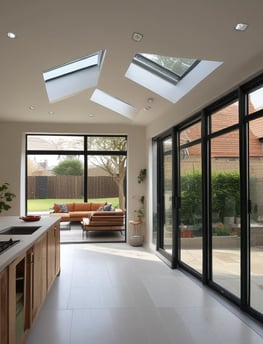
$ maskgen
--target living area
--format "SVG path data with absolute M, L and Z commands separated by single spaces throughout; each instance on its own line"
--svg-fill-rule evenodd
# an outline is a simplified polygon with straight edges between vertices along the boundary
M 126 239 L 126 225 L 125 213 L 122 209 L 116 208 L 110 202 L 75 202 L 71 203 L 60 203 L 62 204 L 55 203 L 50 214 L 52 216 L 60 216 L 60 237 L 61 243 L 92 242 L 124 242 Z

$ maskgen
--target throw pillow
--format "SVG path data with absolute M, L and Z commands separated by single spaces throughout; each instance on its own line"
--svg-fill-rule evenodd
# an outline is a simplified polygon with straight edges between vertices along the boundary
M 67 205 L 65 204 L 61 204 L 60 207 L 62 213 L 67 213 L 68 211 Z
M 112 204 L 110 203 L 108 203 L 104 205 L 103 210 L 106 211 L 112 211 L 113 209 Z

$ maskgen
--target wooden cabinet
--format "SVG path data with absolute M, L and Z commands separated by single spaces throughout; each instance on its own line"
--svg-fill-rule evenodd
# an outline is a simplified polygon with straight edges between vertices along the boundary
M 8 344 L 8 269 L 6 269 L 1 272 L 0 273 L 0 311 L 1 309 L 0 316 L 0 332 L 1 344 Z
M 9 277 L 8 280 L 8 323 L 9 344 L 14 344 L 23 343 L 26 333 L 29 329 L 31 324 L 29 319 L 30 305 L 30 301 L 28 298 L 28 294 L 27 290 L 31 287 L 27 285 L 27 254 L 25 253 L 16 259 L 9 265 L 8 272 Z
M 19 344 L 24 343 L 26 335 L 39 312 L 44 302 L 47 293 L 60 271 L 60 226 L 59 221 L 57 221 L 23 253 L 15 259 L 4 270 L 0 272 L 0 344 Z
M 50 287 L 54 281 L 55 277 L 59 274 L 60 270 L 60 226 L 59 222 L 57 222 L 48 230 L 47 235 L 47 289 L 49 290 Z
M 31 257 L 32 289 L 32 300 L 31 304 L 32 320 L 33 321 L 37 315 L 39 311 L 41 306 L 45 299 L 47 291 L 47 234 L 45 234 L 35 242 L 30 253 Z

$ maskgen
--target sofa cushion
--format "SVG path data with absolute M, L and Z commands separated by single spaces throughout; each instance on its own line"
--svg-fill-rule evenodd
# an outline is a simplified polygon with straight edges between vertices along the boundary
M 89 210 L 94 211 L 100 210 L 98 209 L 102 207 L 105 205 L 105 202 L 101 203 L 97 203 L 93 202 L 95 203 L 90 203 L 91 205 L 91 209 Z
M 53 209 L 54 213 L 60 213 L 61 211 L 60 204 L 55 203 L 53 206 Z
M 71 220 L 72 218 L 72 220 L 81 218 L 85 217 L 89 218 L 91 216 L 92 212 L 88 211 L 72 211 L 74 212 L 69 212 L 69 216 Z
M 53 205 L 53 209 L 54 213 L 66 213 L 73 210 L 74 206 L 74 203 L 66 203 L 58 204 L 60 203 L 56 203 Z
M 123 216 L 124 214 L 123 212 L 109 211 L 97 211 L 91 214 L 96 217 L 97 216 Z
M 68 209 L 66 204 L 62 203 L 60 206 L 60 211 L 63 213 L 68 213 Z
M 107 203 L 107 201 L 103 206 L 98 209 L 100 211 L 111 211 L 115 210 L 111 203 Z
M 68 212 L 73 211 L 74 207 L 74 203 L 73 202 L 71 203 L 66 203 L 67 209 L 68 207 Z
M 91 203 L 89 202 L 84 202 L 82 203 L 74 203 L 74 209 L 71 210 L 73 211 L 90 211 L 91 209 Z

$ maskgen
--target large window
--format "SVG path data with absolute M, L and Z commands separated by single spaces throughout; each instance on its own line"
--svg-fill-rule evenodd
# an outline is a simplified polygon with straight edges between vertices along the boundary
M 112 204 L 114 208 L 121 208 L 125 210 L 126 206 L 126 173 L 127 151 L 127 140 L 126 136 L 99 136 L 33 135 L 27 135 L 27 203 L 26 213 L 31 214 L 35 213 L 44 215 L 49 213 L 54 203 L 81 202 L 107 202 Z

